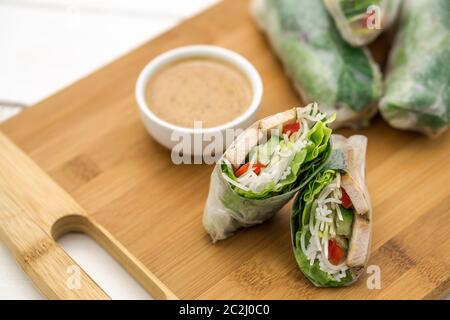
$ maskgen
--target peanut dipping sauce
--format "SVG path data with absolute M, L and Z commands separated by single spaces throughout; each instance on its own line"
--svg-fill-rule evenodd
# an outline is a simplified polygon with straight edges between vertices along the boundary
M 231 121 L 243 114 L 250 106 L 253 96 L 251 85 L 247 77 L 236 67 L 224 61 L 212 58 L 193 57 L 179 60 L 168 65 L 159 70 L 149 79 L 145 93 L 148 107 L 152 112 L 165 121 L 178 126 L 189 128 L 194 128 L 194 121 L 202 121 L 202 128 L 208 128 L 218 126 Z

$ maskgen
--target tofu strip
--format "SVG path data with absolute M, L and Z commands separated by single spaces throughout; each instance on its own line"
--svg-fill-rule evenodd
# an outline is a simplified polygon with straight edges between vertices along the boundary
M 346 263 L 349 267 L 354 268 L 365 266 L 367 259 L 369 255 L 371 234 L 371 212 L 369 195 L 365 193 L 363 188 L 365 172 L 364 167 L 364 157 L 366 153 L 366 139 L 358 136 L 350 137 L 346 144 L 341 141 L 343 150 L 345 150 L 347 163 L 347 172 L 341 178 L 341 186 L 347 193 L 352 203 L 354 210 L 354 219 L 352 227 L 352 233 L 347 254 Z M 351 146 L 349 143 L 351 140 Z
M 263 139 L 264 135 L 269 136 L 274 132 L 271 130 L 280 130 L 276 133 L 281 133 L 281 130 L 284 125 L 292 123 L 296 121 L 296 112 L 294 108 L 287 111 L 278 113 L 274 115 L 264 118 L 251 127 L 244 131 L 228 149 L 225 154 L 226 159 L 231 163 L 235 170 L 245 163 L 247 155 L 253 147 L 257 146 L 259 142 Z
M 265 118 L 260 121 L 260 129 L 266 132 L 270 132 L 271 134 L 271 130 L 278 129 L 282 128 L 284 125 L 294 123 L 297 119 L 296 112 L 294 108 L 284 112 L 278 113 L 272 116 Z M 276 133 L 281 134 L 281 130 Z
M 225 154 L 226 159 L 231 163 L 234 169 L 240 168 L 239 167 L 246 162 L 245 161 L 247 155 L 254 146 L 258 145 L 258 142 L 262 139 L 263 135 L 262 131 L 257 127 L 251 127 L 244 131 L 236 140 L 227 150 Z
M 368 256 L 369 250 L 371 229 L 370 227 L 370 223 L 365 216 L 355 215 L 353 225 L 352 236 L 350 241 L 349 248 L 346 260 L 346 264 L 350 267 L 360 267 L 365 265 Z
M 351 175 L 347 173 L 342 176 L 341 185 L 345 190 L 351 200 L 356 213 L 359 215 L 363 215 L 369 211 L 369 207 L 368 203 L 365 198 L 363 192 Z

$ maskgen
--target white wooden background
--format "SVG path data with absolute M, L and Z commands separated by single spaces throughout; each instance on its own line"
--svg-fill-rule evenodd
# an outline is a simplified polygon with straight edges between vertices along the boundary
M 0 121 L 12 116 L 24 107 L 28 107 L 108 63 L 144 42 L 174 26 L 184 19 L 217 2 L 217 0 L 0 0 Z M 150 298 L 146 292 L 130 278 L 128 274 L 106 253 L 94 242 L 85 236 L 79 235 L 68 235 L 59 241 L 66 250 L 99 284 L 113 299 L 129 298 L 140 299 Z M 42 298 L 25 275 L 19 268 L 4 246 L 0 242 L 0 299 L 38 299 Z
M 153 37 L 174 26 L 184 19 L 215 3 L 220 0 L 15 0 L 0 0 L 0 121 L 7 118 L 63 88 Z M 145 291 L 105 252 L 94 242 L 82 235 L 68 235 L 59 242 L 69 253 L 101 286 L 114 299 L 128 298 L 141 299 L 149 298 Z M 18 267 L 4 246 L 0 242 L 0 299 L 38 299 L 42 298 L 25 275 Z

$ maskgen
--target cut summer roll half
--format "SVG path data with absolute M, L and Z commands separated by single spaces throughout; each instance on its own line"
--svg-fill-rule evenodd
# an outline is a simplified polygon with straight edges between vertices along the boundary
M 365 181 L 365 158 L 367 138 L 356 134 L 348 139 L 339 135 L 332 135 L 333 152 L 326 165 L 308 184 L 296 198 L 294 202 L 291 220 L 291 226 L 294 255 L 300 269 L 313 284 L 319 287 L 338 287 L 348 285 L 356 281 L 366 265 L 370 251 L 372 211 L 369 194 Z
M 228 237 L 239 228 L 252 226 L 263 222 L 271 217 L 293 197 L 296 192 L 306 184 L 323 166 L 331 153 L 331 130 L 328 126 L 335 118 L 319 111 L 317 103 L 313 103 L 303 108 L 294 108 L 268 117 L 260 120 L 244 131 L 230 146 L 216 165 L 211 176 L 210 189 L 204 211 L 203 222 L 205 229 L 211 236 L 214 242 Z
M 395 21 L 402 0 L 324 0 L 325 5 L 332 16 L 343 38 L 349 43 L 354 46 L 360 46 L 368 44 L 372 41 L 385 29 L 389 28 L 391 24 Z
M 252 6 L 253 14 L 258 25 L 266 33 L 270 43 L 283 64 L 285 70 L 292 80 L 295 88 L 305 102 L 317 101 L 320 105 L 323 112 L 336 113 L 336 120 L 333 124 L 332 128 L 367 126 L 371 117 L 377 112 L 377 105 L 381 92 L 381 74 L 378 67 L 367 49 L 352 47 L 340 35 L 322 0 L 252 0 Z

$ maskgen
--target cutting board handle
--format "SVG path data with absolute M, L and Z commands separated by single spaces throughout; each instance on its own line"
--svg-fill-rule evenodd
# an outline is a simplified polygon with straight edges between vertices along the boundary
M 70 232 L 80 232 L 89 236 L 104 248 L 151 294 L 154 299 L 173 300 L 178 299 L 174 293 L 170 290 L 152 273 L 103 227 L 90 217 L 86 215 L 74 214 L 65 216 L 58 220 L 52 227 L 52 234 L 54 239 L 58 239 L 63 235 Z
M 50 299 L 109 299 L 108 295 L 96 284 L 58 244 L 55 240 L 66 232 L 79 231 L 87 234 L 106 248 L 109 252 L 156 299 L 177 299 L 175 295 L 106 230 L 90 218 L 71 196 L 60 187 L 41 169 L 6 137 L 0 131 L 0 240 L 7 246 L 21 266 L 44 296 Z
M 5 243 L 25 272 L 29 275 L 43 295 L 50 299 L 109 299 L 108 295 L 96 284 L 58 244 L 31 219 L 24 215 L 23 212 L 5 211 L 3 205 L 0 214 L 0 234 L 2 242 Z

